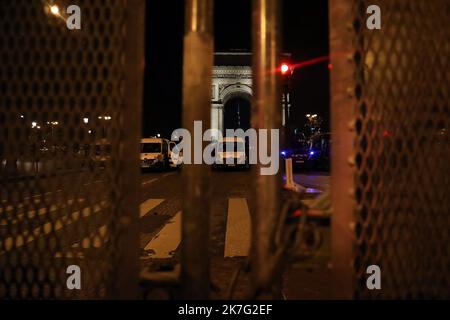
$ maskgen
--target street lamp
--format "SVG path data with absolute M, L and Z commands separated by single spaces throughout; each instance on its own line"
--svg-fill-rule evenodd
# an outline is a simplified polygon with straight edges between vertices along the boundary
M 58 16 L 60 12 L 59 7 L 56 5 L 51 5 L 50 8 L 50 12 L 54 15 Z
M 107 123 L 112 120 L 112 117 L 110 116 L 99 116 L 98 119 L 100 120 L 104 120 L 103 125 L 103 135 L 105 139 L 107 134 L 106 135 L 107 130 L 106 127 L 106 123 Z

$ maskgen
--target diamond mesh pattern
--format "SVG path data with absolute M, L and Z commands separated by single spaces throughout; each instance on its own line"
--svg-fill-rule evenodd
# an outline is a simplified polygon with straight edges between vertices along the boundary
M 354 22 L 357 50 L 355 57 L 357 68 L 356 96 L 358 100 L 356 119 L 356 198 L 357 203 L 355 269 L 357 277 L 356 296 L 362 298 L 450 298 L 450 254 L 449 250 L 450 210 L 450 150 L 449 146 L 450 114 L 449 99 L 450 67 L 450 3 L 446 0 L 418 1 L 402 0 L 381 0 L 376 2 L 382 9 L 382 29 L 371 31 L 366 28 L 366 8 L 371 5 L 370 1 L 355 1 L 356 18 Z M 366 267 L 372 264 L 380 265 L 382 275 L 382 290 L 369 291 L 366 287 Z
M 70 1 L 82 8 L 82 30 L 69 31 L 64 20 L 66 1 L 13 0 L 0 2 L 0 137 L 0 298 L 101 298 L 110 296 L 112 273 L 118 253 L 114 243 L 120 231 L 117 224 L 120 217 L 117 208 L 121 196 L 119 187 L 120 165 L 118 158 L 123 133 L 126 129 L 121 121 L 124 101 L 123 81 L 124 77 L 125 0 L 90 1 L 86 0 Z M 80 266 L 82 271 L 82 291 L 68 290 L 66 268 L 74 264 Z M 51 14 L 49 4 L 59 4 L 61 16 Z

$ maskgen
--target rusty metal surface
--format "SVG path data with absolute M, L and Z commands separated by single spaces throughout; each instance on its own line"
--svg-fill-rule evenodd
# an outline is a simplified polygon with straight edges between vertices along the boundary
M 450 294 L 450 276 L 449 227 L 450 199 L 448 192 L 450 186 L 449 109 L 449 33 L 450 5 L 446 0 L 420 1 L 390 0 L 377 2 L 382 12 L 382 30 L 370 30 L 366 28 L 367 8 L 372 3 L 362 1 L 330 1 L 333 73 L 332 78 L 333 158 L 333 265 L 337 287 L 336 297 L 346 297 L 387 299 L 404 298 L 448 298 Z M 366 283 L 368 276 L 366 270 L 369 265 L 378 265 L 381 270 L 381 290 L 368 290 Z M 355 131 L 353 135 L 346 130 L 347 124 Z M 343 54 L 351 56 L 351 63 L 347 63 Z M 343 167 L 349 155 L 350 167 Z M 349 190 L 354 198 L 349 199 Z
M 252 127 L 256 129 L 281 129 L 281 117 L 282 113 L 281 100 L 280 75 L 277 71 L 280 60 L 280 2 L 276 0 L 253 0 L 253 84 L 254 90 L 252 110 Z M 252 239 L 250 256 L 251 260 L 252 286 L 255 296 L 263 296 L 269 293 L 273 286 L 279 286 L 281 275 L 277 273 L 279 259 L 274 256 L 276 251 L 274 240 L 275 227 L 278 223 L 278 218 L 281 212 L 280 197 L 282 180 L 280 174 L 264 176 L 260 174 L 261 165 L 255 165 L 253 179 L 254 187 L 251 201 L 252 219 Z M 271 149 L 269 144 L 268 153 Z
M 111 280 L 114 284 L 113 297 L 121 299 L 134 299 L 138 298 L 139 268 L 139 256 L 140 252 L 138 223 L 139 219 L 140 171 L 140 149 L 143 91 L 144 91 L 145 43 L 145 0 L 128 0 L 126 19 L 125 23 L 127 35 L 125 42 L 125 67 L 124 102 L 122 118 L 123 132 L 121 139 L 121 146 L 119 157 L 121 161 L 121 169 L 115 173 L 119 190 L 118 194 L 121 195 L 118 205 L 115 209 L 119 218 L 120 229 L 125 231 L 117 240 L 114 246 L 120 249 L 117 259 L 117 266 Z
M 181 269 L 182 297 L 188 299 L 208 299 L 210 289 L 209 280 L 209 237 L 210 215 L 210 189 L 209 184 L 210 168 L 205 164 L 185 164 L 182 172 L 184 189 L 182 227 Z M 203 131 L 210 128 L 211 89 L 212 81 L 213 51 L 213 32 L 212 28 L 213 6 L 213 0 L 187 0 L 186 5 L 186 18 L 184 46 L 183 95 L 183 127 L 194 135 L 194 121 L 202 121 Z
M 137 289 L 137 242 L 130 228 L 138 214 L 136 202 L 138 181 L 136 173 L 139 141 L 140 97 L 126 97 L 133 94 L 140 95 L 142 87 L 142 45 L 143 26 L 141 13 L 137 12 L 144 1 L 109 0 L 107 6 L 101 1 L 70 1 L 80 6 L 82 13 L 82 29 L 69 31 L 65 22 L 65 1 L 55 1 L 60 7 L 60 15 L 52 15 L 47 2 L 35 0 L 18 0 L 0 3 L 0 17 L 2 28 L 0 37 L 0 299 L 122 298 L 135 296 Z M 77 264 L 81 269 L 81 291 L 68 289 L 66 267 Z
M 353 6 L 351 1 L 331 0 L 329 4 L 330 20 L 330 61 L 333 67 L 331 74 L 331 124 L 333 144 L 332 149 L 332 167 L 331 192 L 333 208 L 332 221 L 332 255 L 333 293 L 336 298 L 347 299 L 353 297 L 353 281 L 354 275 L 352 265 L 352 261 L 354 254 L 353 246 L 355 239 L 353 228 L 355 219 L 354 214 L 355 203 L 352 195 L 354 188 L 354 169 L 348 164 L 354 156 L 354 132 L 352 132 L 352 122 L 355 113 L 354 108 L 356 101 L 354 94 L 355 81 L 354 76 L 355 70 L 352 55 L 355 50 L 353 32 L 351 25 L 353 14 Z
M 356 251 L 354 265 L 356 276 L 356 297 L 365 298 L 450 298 L 450 248 L 449 243 L 450 215 L 450 150 L 449 146 L 450 110 L 449 102 L 450 30 L 447 26 L 450 19 L 450 4 L 447 0 L 419 1 L 378 1 L 383 14 L 382 29 L 378 32 L 373 32 L 365 28 L 366 13 L 362 9 L 369 2 L 360 0 L 355 10 L 355 30 L 358 49 L 355 57 L 356 67 L 356 92 L 358 101 L 356 106 L 355 175 L 355 199 L 357 203 L 355 234 L 356 238 Z M 382 290 L 367 291 L 366 286 L 366 267 L 371 264 L 379 265 L 382 273 Z

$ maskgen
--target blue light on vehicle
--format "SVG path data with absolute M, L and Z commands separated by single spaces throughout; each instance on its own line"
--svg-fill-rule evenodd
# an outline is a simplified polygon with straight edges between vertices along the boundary
M 286 156 L 287 152 L 286 154 L 286 151 L 282 151 L 281 154 L 281 155 Z
M 310 154 L 312 156 L 316 153 L 314 151 L 310 151 L 309 155 Z

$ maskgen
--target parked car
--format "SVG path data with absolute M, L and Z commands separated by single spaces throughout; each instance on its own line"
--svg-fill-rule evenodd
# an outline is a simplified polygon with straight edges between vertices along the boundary
M 331 141 L 331 133 L 325 133 L 323 134 L 318 134 L 312 137 L 310 141 L 309 149 L 308 153 L 308 157 L 306 165 L 308 169 L 324 170 L 328 171 L 330 168 L 330 163 Z
M 304 141 L 300 141 L 297 143 L 292 147 L 284 149 L 281 152 L 281 156 L 282 160 L 290 158 L 292 159 L 293 168 L 296 169 L 303 169 L 306 167 L 307 161 L 309 157 L 309 144 Z
M 168 169 L 170 165 L 169 160 L 170 159 L 169 152 L 169 140 L 161 138 L 145 138 L 141 140 L 141 169 L 160 169 L 164 170 Z

